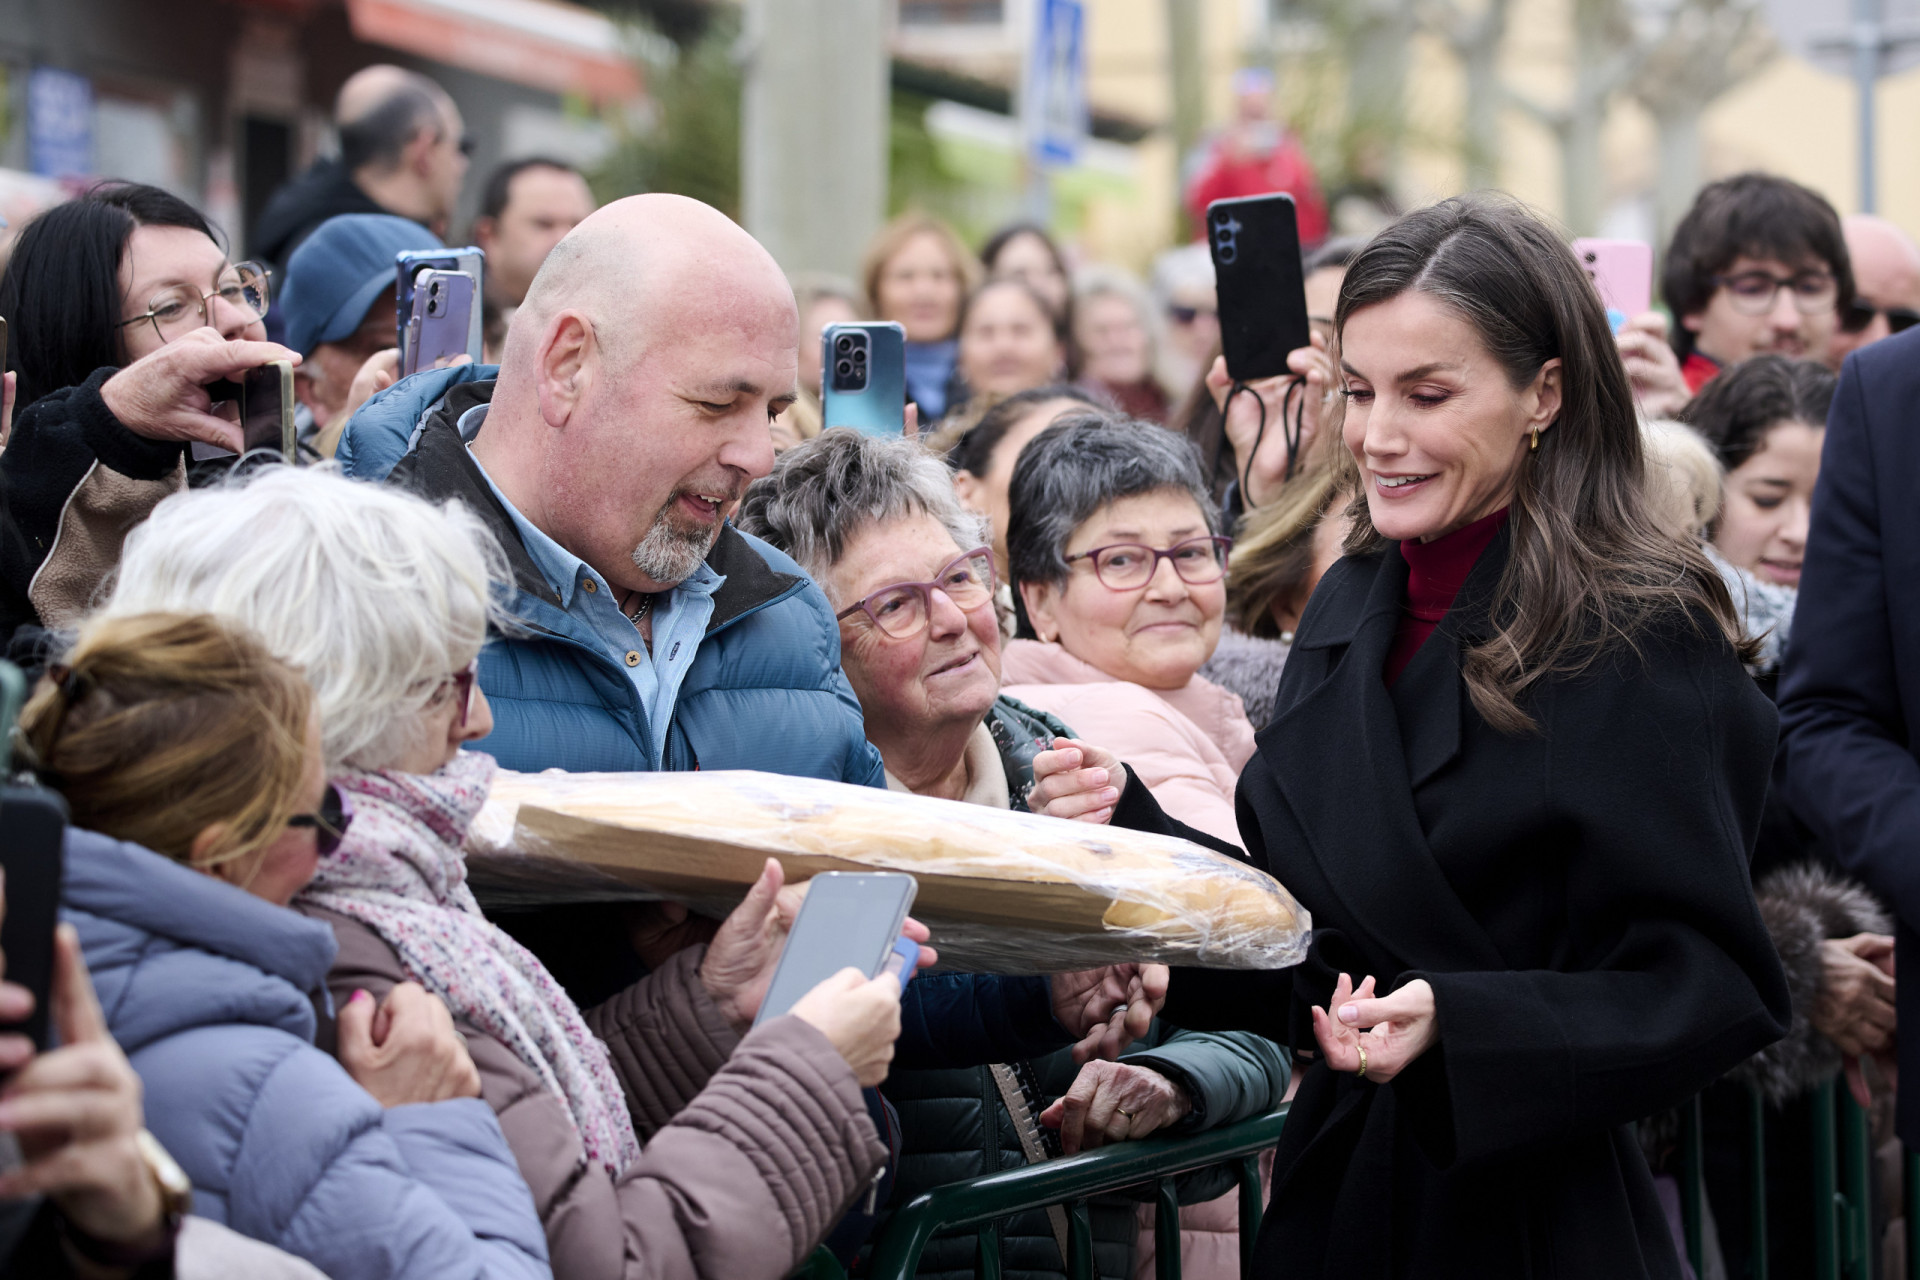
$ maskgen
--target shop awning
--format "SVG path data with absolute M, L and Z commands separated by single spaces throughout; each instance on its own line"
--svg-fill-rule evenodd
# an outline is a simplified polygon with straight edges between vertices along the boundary
M 644 92 L 639 70 L 623 47 L 616 24 L 597 12 L 558 0 L 345 0 L 355 37 L 499 79 L 561 94 L 580 93 L 597 102 L 631 100 Z

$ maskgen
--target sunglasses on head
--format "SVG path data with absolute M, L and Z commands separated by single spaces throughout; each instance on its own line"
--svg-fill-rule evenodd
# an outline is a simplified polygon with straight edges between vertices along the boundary
M 1899 333 L 1920 323 L 1920 311 L 1905 307 L 1878 308 L 1863 300 L 1856 298 L 1842 314 L 1841 327 L 1849 333 L 1857 333 L 1871 325 L 1876 315 L 1885 315 L 1890 333 Z
M 349 799 L 330 783 L 326 789 L 317 812 L 293 815 L 287 822 L 288 827 L 311 827 L 315 829 L 318 852 L 323 856 L 331 855 L 338 849 L 352 821 L 352 808 Z

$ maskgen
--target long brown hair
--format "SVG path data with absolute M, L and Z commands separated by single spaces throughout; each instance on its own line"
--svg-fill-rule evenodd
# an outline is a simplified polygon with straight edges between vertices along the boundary
M 1225 619 L 1237 629 L 1252 636 L 1275 637 L 1281 633 L 1272 611 L 1276 604 L 1288 600 L 1303 585 L 1313 566 L 1314 530 L 1338 500 L 1349 477 L 1334 455 L 1345 451 L 1338 443 L 1338 432 L 1323 429 L 1304 453 L 1302 467 L 1272 500 L 1242 516 L 1230 556 Z
M 1697 547 L 1663 532 L 1648 506 L 1641 435 L 1630 388 L 1602 306 L 1569 248 L 1552 229 L 1512 201 L 1470 195 L 1408 213 L 1376 236 L 1349 266 L 1336 311 L 1335 346 L 1352 314 L 1410 291 L 1427 293 L 1467 320 L 1517 389 L 1529 385 L 1549 359 L 1561 359 L 1562 397 L 1559 416 L 1522 463 L 1510 509 L 1511 553 L 1492 602 L 1493 635 L 1463 651 L 1463 673 L 1476 710 L 1495 728 L 1514 734 L 1536 728 L 1521 701 L 1543 678 L 1579 674 L 1616 647 L 1634 648 L 1651 628 L 1675 621 L 1699 630 L 1715 627 L 1743 657 L 1750 649 L 1724 583 Z M 1358 486 L 1346 552 L 1367 553 L 1386 545 L 1371 520 L 1363 486 Z
M 245 857 L 275 840 L 298 810 L 307 764 L 313 697 L 307 681 L 250 635 L 204 615 L 155 613 L 98 621 L 83 627 L 67 660 L 50 668 L 20 718 L 28 755 L 44 781 L 65 797 L 75 824 L 186 862 L 201 830 L 222 823 L 223 834 L 195 865 L 204 867 Z

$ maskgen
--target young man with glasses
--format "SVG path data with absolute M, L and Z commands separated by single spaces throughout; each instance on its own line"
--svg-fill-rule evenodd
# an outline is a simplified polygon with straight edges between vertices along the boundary
M 1696 392 L 1723 368 L 1759 354 L 1774 353 L 1793 358 L 1827 359 L 1842 316 L 1854 304 L 1854 278 L 1840 220 L 1830 203 L 1817 193 L 1787 179 L 1752 172 L 1707 185 L 1677 228 L 1665 259 L 1663 294 L 1676 320 L 1672 341 L 1689 391 Z

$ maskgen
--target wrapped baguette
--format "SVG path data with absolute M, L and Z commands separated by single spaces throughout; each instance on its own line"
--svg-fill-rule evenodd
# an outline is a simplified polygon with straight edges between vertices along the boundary
M 795 882 L 825 870 L 894 870 L 913 873 L 920 885 L 913 913 L 932 927 L 944 968 L 1040 973 L 1135 959 L 1230 968 L 1277 968 L 1299 962 L 1310 925 L 1305 912 L 1277 881 L 1237 861 L 1179 839 L 824 781 L 743 771 L 641 774 L 564 774 L 501 774 L 468 842 L 474 890 L 493 907 L 571 900 L 670 897 L 719 913 L 737 901 L 771 855 Z

